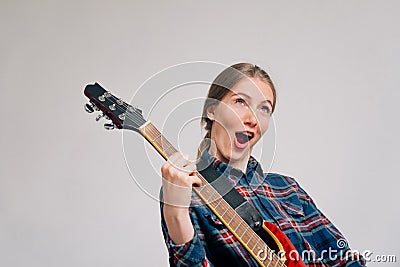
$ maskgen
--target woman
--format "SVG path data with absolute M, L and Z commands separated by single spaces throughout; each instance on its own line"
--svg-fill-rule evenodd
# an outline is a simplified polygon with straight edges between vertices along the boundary
M 270 117 L 276 106 L 276 93 L 273 83 L 268 74 L 257 66 L 247 63 L 240 63 L 232 66 L 221 72 L 210 87 L 207 99 L 204 105 L 202 122 L 205 126 L 207 133 L 200 147 L 201 161 L 206 162 L 220 175 L 226 179 L 259 213 L 264 221 L 270 222 L 279 227 L 291 241 L 300 255 L 309 255 L 303 260 L 307 266 L 362 266 L 365 261 L 351 254 L 342 235 L 337 229 L 317 208 L 312 200 L 293 178 L 271 173 L 264 174 L 259 163 L 251 155 L 252 149 L 268 128 Z M 161 168 L 163 180 L 161 211 L 163 232 L 169 253 L 171 266 L 259 266 L 256 262 L 239 242 L 206 205 L 192 205 L 201 202 L 196 195 L 192 194 L 192 186 L 202 186 L 202 181 L 195 174 L 195 167 L 183 155 L 175 154 Z

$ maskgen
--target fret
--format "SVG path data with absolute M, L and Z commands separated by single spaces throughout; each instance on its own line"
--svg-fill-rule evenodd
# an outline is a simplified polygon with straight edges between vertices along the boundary
M 220 199 L 221 197 L 218 193 L 218 192 L 213 189 L 211 185 L 207 184 L 203 185 L 200 190 L 197 191 L 202 194 L 204 197 L 206 204 L 209 204 L 216 200 Z
M 249 245 L 249 243 L 252 241 L 254 241 L 253 238 L 255 234 L 255 232 L 253 231 L 251 231 L 251 235 L 247 237 L 248 241 L 247 240 L 246 245 L 250 246 Z
M 279 257 L 268 247 L 260 237 L 253 232 L 248 244 L 252 242 L 255 244 L 253 246 L 249 245 L 248 246 L 259 259 L 263 262 L 265 267 L 270 267 L 273 263 L 275 267 L 278 263 L 282 264 L 278 266 L 286 266 L 281 262 Z
M 266 267 L 268 267 L 270 266 L 274 259 L 273 258 L 274 254 L 272 254 L 272 250 L 265 244 L 263 244 L 263 240 L 261 239 L 257 236 L 257 241 L 255 245 L 252 250 L 259 259 L 265 264 L 266 261 L 269 264 L 264 266 Z M 275 259 L 275 260 L 280 261 L 279 259 Z M 258 243 L 261 241 L 261 244 Z
M 212 187 L 211 185 L 207 184 L 207 189 L 206 187 L 207 191 L 205 193 L 209 195 L 210 194 L 214 192 L 215 191 Z
M 178 152 L 171 144 L 168 149 L 165 151 L 168 152 L 169 157 L 170 156 L 175 153 Z
M 270 259 L 268 262 L 268 263 L 269 264 L 264 267 L 269 267 L 271 265 L 272 261 Z M 268 256 L 265 258 L 268 259 Z M 262 261 L 265 262 L 265 261 L 266 260 Z
M 231 220 L 231 222 L 227 224 L 233 229 L 234 229 L 235 233 L 236 231 L 236 230 L 239 226 L 241 222 L 240 217 L 239 219 L 239 215 L 238 217 L 237 215 L 235 219 Z M 230 220 L 226 220 L 224 221 L 228 221 Z M 235 216 L 231 216 L 234 217 L 235 217 Z M 233 214 L 235 214 L 234 212 Z
M 279 259 L 277 259 L 275 265 L 272 267 L 276 267 L 279 263 L 281 263 Z M 274 260 L 270 261 L 271 262 Z
M 153 142 L 157 139 L 161 137 L 162 135 L 160 132 L 157 136 L 152 139 Z
M 204 184 L 206 185 L 201 186 L 200 190 L 197 190 L 197 192 L 203 196 L 203 200 L 205 203 L 206 204 L 211 205 L 211 203 L 215 200 L 216 200 L 221 196 L 208 184 Z
M 275 262 L 274 267 L 275 267 L 281 263 L 280 259 L 277 255 L 272 252 L 273 251 L 269 249 L 267 250 L 268 252 L 268 256 L 269 264 L 267 265 L 270 265 Z
M 222 198 L 222 197 L 217 191 L 213 197 L 213 199 L 209 202 L 210 206 L 211 204 L 214 205 L 215 205 L 216 202 L 221 200 Z M 221 202 L 218 202 L 219 205 Z
M 210 192 L 212 193 L 207 195 L 209 196 L 205 196 L 206 198 L 206 203 L 210 203 L 210 199 L 212 198 L 215 193 L 215 190 L 214 192 Z
M 259 249 L 257 255 L 262 262 L 263 262 L 267 261 L 268 263 L 269 264 L 264 267 L 269 267 L 273 261 L 273 259 L 271 257 L 271 250 L 266 246 L 264 246 L 264 248 Z M 265 254 L 262 256 L 260 255 Z
M 141 131 L 149 141 L 151 143 L 154 145 L 168 157 L 178 151 L 173 147 L 173 146 L 151 122 L 145 125 L 146 126 L 139 130 L 141 130 Z
M 276 262 L 274 266 L 287 266 L 281 261 L 281 257 L 276 254 L 272 253 L 272 251 L 269 253 L 271 253 L 271 257 L 269 258 L 273 258 L 269 261 L 274 262 L 272 261 L 276 260 Z
M 251 250 L 254 251 L 254 250 L 257 246 L 260 241 L 260 237 L 259 239 L 257 235 L 257 240 L 255 244 Z M 253 240 L 252 238 L 251 240 Z
M 244 221 L 240 220 L 238 225 L 237 226 L 234 230 L 236 232 L 239 227 L 242 223 Z
M 205 202 L 210 203 L 211 201 L 209 200 L 211 200 L 213 196 L 218 192 L 214 191 L 213 191 L 209 197 L 207 197 L 207 201 Z
M 245 234 L 250 228 L 251 227 L 247 227 L 247 229 L 246 227 L 244 231 L 240 237 L 242 240 L 242 238 Z
M 223 217 L 226 213 L 228 210 L 226 209 L 222 215 L 221 213 L 221 217 Z
M 150 121 L 144 128 L 145 132 L 150 135 L 150 134 L 154 133 L 158 133 L 156 134 L 161 133 L 156 128 Z
M 229 222 L 226 223 L 231 224 L 232 220 L 236 217 L 237 213 L 236 213 L 235 214 L 234 213 L 232 217 L 229 221 Z
M 273 260 L 269 260 L 268 263 L 268 265 L 264 267 L 269 267 L 271 265 L 272 261 Z M 267 257 L 268 259 L 268 256 Z
M 204 185 L 200 186 L 202 187 L 197 187 L 197 191 L 200 193 L 202 193 L 202 191 L 208 189 L 206 187 L 210 185 L 206 184 Z
M 223 203 L 223 199 L 221 197 L 220 200 L 218 204 L 213 208 L 215 209 L 219 208 L 218 207 L 221 203 L 222 201 Z
M 162 145 L 162 149 L 164 152 L 168 152 L 168 148 L 169 149 L 173 146 L 170 144 L 166 144 L 169 146 L 166 148 L 165 149 L 164 145 Z
M 223 214 L 221 214 L 221 217 L 223 217 L 226 213 L 228 210 L 227 208 L 222 206 L 222 208 L 225 208 L 225 210 Z

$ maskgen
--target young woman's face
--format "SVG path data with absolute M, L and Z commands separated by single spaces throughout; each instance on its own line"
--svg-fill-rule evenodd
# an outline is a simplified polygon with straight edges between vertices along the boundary
M 211 133 L 211 138 L 215 146 L 211 147 L 210 153 L 214 154 L 217 158 L 225 162 L 233 165 L 237 162 L 247 161 L 252 149 L 268 128 L 274 98 L 272 90 L 269 85 L 258 78 L 246 78 L 240 80 L 222 99 L 217 105 L 210 107 L 207 111 L 207 115 L 213 122 Z

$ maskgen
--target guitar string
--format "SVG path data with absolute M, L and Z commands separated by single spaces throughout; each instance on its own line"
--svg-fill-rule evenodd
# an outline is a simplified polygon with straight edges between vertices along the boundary
M 131 119 L 138 125 L 143 125 L 146 121 L 142 115 L 137 115 L 137 109 L 123 101 L 122 105 L 121 105 L 114 101 L 111 101 L 115 108 L 120 112 L 125 114 L 125 116 Z M 251 231 L 250 232 L 251 236 L 255 235 L 258 239 L 257 244 L 260 240 L 264 244 L 267 251 L 265 253 L 272 255 L 272 259 L 267 266 L 275 262 L 275 267 L 277 263 L 281 263 L 278 265 L 282 267 L 286 266 L 280 259 L 278 255 L 272 251 L 260 237 L 255 233 L 253 229 L 248 226 Z M 165 141 L 168 146 L 166 150 L 163 149 L 164 152 L 168 152 L 169 148 L 173 150 L 169 152 L 178 152 L 173 146 L 158 130 L 153 124 L 149 124 L 155 129 L 146 129 L 149 134 L 153 134 L 153 136 L 161 134 L 161 138 Z M 246 222 L 237 213 L 221 196 L 221 202 L 223 202 L 227 208 L 227 212 L 233 213 L 232 217 L 236 216 L 240 222 L 238 225 L 242 225 L 242 222 Z M 201 179 L 208 184 L 210 184 L 201 175 L 196 169 L 196 174 L 201 176 Z M 117 100 L 121 100 L 113 95 L 109 96 L 111 97 L 106 97 L 106 99 L 112 98 Z M 135 108 L 133 112 L 127 110 L 131 107 Z M 211 190 L 213 190 L 212 194 L 217 193 L 215 189 L 211 187 Z M 251 237 L 248 242 L 245 242 L 246 246 L 251 241 Z M 160 144 L 156 144 L 163 148 L 161 140 Z M 122 106 L 126 109 L 121 109 Z M 151 141 L 156 142 L 155 139 Z M 245 236 L 249 236 L 247 233 Z M 249 230 L 245 230 L 244 233 L 247 231 Z

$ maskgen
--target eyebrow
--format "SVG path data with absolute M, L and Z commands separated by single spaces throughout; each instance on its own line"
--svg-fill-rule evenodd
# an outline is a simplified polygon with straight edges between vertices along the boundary
M 248 95 L 244 93 L 238 92 L 240 93 L 233 92 L 233 95 L 240 96 L 242 96 L 248 99 L 250 99 L 252 98 Z M 271 101 L 267 99 L 268 100 L 264 100 L 260 103 L 268 102 L 271 106 L 272 108 L 273 106 L 273 105 Z

